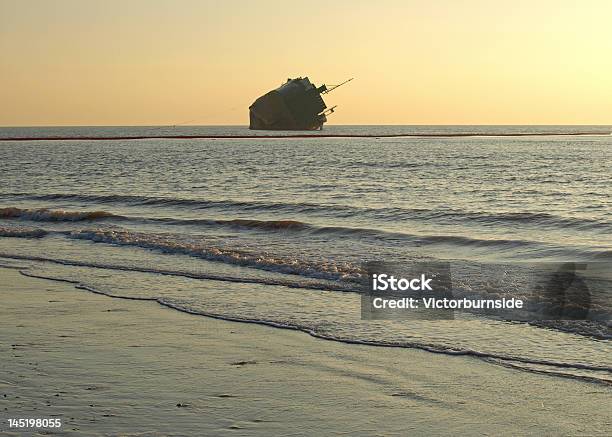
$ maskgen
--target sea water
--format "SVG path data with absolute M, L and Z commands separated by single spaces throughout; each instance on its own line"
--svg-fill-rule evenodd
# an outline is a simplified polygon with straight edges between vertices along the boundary
M 606 126 L 328 126 L 306 138 L 258 138 L 245 127 L 186 127 L 0 128 L 0 137 L 218 135 L 254 135 L 250 138 L 185 139 L 0 141 L 0 265 L 18 267 L 26 274 L 74 282 L 84 292 L 96 292 L 115 297 L 154 300 L 167 307 L 196 314 L 303 331 L 318 337 L 346 342 L 425 349 L 434 353 L 469 355 L 506 366 L 605 383 L 612 381 L 609 313 L 603 301 L 597 321 L 568 321 L 542 324 L 512 321 L 465 312 L 450 320 L 361 320 L 360 297 L 365 261 L 384 260 L 399 263 L 439 260 L 451 262 L 457 295 L 519 293 L 526 280 L 508 280 L 503 289 L 470 287 L 470 280 L 478 271 L 520 279 L 524 263 L 565 262 L 612 263 L 612 127 Z M 317 138 L 320 134 L 361 135 L 365 137 Z M 476 134 L 468 137 L 430 137 L 426 134 Z M 425 136 L 386 138 L 381 136 L 406 133 Z M 549 136 L 503 136 L 499 135 L 555 133 Z M 570 135 L 587 131 L 594 135 Z

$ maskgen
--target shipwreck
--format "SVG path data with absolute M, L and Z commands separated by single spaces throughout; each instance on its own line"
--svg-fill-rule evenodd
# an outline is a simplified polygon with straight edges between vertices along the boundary
M 328 93 L 338 87 L 352 80 L 352 78 L 337 85 L 332 85 L 328 88 L 325 84 L 318 87 L 311 83 L 308 77 L 299 77 L 294 79 L 288 79 L 286 83 L 258 98 L 249 108 L 250 123 L 249 128 L 253 130 L 313 130 L 322 129 L 323 125 L 327 120 L 327 116 L 335 111 L 336 105 L 328 109 L 321 95 Z

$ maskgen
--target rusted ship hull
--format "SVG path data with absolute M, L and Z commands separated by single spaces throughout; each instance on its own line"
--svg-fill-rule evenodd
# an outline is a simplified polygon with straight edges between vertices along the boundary
M 316 88 L 307 77 L 305 78 L 290 79 L 280 87 L 267 93 L 259 98 L 249 107 L 250 129 L 257 130 L 319 130 L 327 120 L 325 112 L 327 108 L 320 94 L 327 90 L 326 85 Z

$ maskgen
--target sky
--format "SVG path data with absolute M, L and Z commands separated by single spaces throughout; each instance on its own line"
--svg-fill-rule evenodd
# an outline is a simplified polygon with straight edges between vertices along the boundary
M 203 0 L 0 0 L 0 126 L 57 125 L 248 125 L 248 106 L 258 97 L 292 77 L 307 76 L 317 85 L 338 83 L 353 76 L 355 80 L 325 96 L 326 104 L 339 106 L 330 119 L 330 124 L 612 124 L 612 1 L 518 0 L 406 0 L 301 2 L 254 0 L 207 1 Z

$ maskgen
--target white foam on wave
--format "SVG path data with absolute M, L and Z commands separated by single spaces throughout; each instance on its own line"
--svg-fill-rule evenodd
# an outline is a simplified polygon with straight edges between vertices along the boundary
M 67 236 L 71 238 L 127 246 L 132 246 L 156 250 L 166 253 L 189 255 L 212 261 L 216 261 L 280 273 L 298 275 L 312 278 L 330 280 L 356 281 L 360 279 L 362 272 L 361 267 L 348 263 L 343 263 L 331 260 L 312 261 L 303 259 L 299 257 L 287 258 L 270 254 L 264 251 L 257 252 L 241 249 L 222 247 L 199 240 L 186 239 L 174 234 L 154 234 L 112 229 L 85 229 L 70 232 Z
M 55 210 L 44 208 L 34 209 L 11 207 L 6 208 L 0 208 L 0 218 L 9 219 L 19 218 L 34 221 L 75 221 L 94 220 L 112 217 L 116 216 L 110 212 L 102 211 L 67 211 L 59 209 Z
M 39 238 L 44 236 L 48 234 L 48 231 L 39 228 L 29 227 L 8 227 L 0 226 L 0 237 L 28 238 Z

